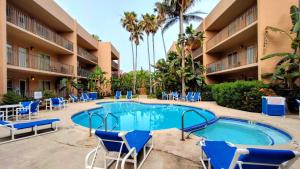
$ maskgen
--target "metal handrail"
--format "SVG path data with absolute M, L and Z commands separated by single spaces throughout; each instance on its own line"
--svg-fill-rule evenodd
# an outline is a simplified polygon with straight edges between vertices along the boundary
M 109 115 L 110 115 L 115 118 L 116 121 L 115 126 L 113 126 L 111 130 L 113 130 L 116 126 L 117 128 L 118 122 L 119 124 L 118 120 L 117 116 L 116 116 L 110 112 L 108 113 L 107 113 L 104 119 L 105 129 L 106 132 L 107 130 L 107 119 Z
M 90 138 L 92 135 L 92 118 L 95 114 L 96 115 L 102 119 L 102 123 L 103 124 L 99 125 L 100 126 L 96 128 L 98 129 L 102 127 L 104 123 L 104 119 L 102 115 L 98 114 L 98 112 L 88 112 L 89 116 L 89 126 Z
M 197 114 L 197 115 L 201 117 L 205 120 L 206 126 L 208 123 L 208 121 L 206 117 L 200 113 L 195 110 L 191 109 L 189 110 L 187 110 L 182 113 L 182 120 L 181 118 L 182 126 L 181 124 L 182 130 L 181 128 L 182 132 L 182 136 L 181 141 L 185 141 L 184 136 L 184 119 L 185 113 L 189 112 L 193 112 Z

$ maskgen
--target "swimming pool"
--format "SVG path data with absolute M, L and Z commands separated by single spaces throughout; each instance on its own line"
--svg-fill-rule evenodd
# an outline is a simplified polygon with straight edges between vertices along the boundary
M 129 102 L 112 102 L 98 103 L 103 107 L 85 111 L 75 114 L 72 118 L 73 122 L 85 127 L 89 127 L 89 113 L 96 112 L 103 117 L 109 112 L 113 113 L 117 118 L 118 124 L 115 128 L 116 119 L 111 116 L 108 116 L 107 123 L 108 129 L 115 127 L 114 130 L 128 131 L 137 129 L 140 130 L 157 130 L 173 128 L 181 128 L 181 120 L 182 112 L 189 110 L 195 110 L 205 117 L 208 121 L 212 122 L 217 121 L 210 125 L 205 129 L 194 133 L 194 135 L 205 137 L 211 140 L 225 140 L 236 144 L 259 145 L 265 145 L 284 144 L 289 142 L 291 138 L 288 134 L 282 131 L 263 124 L 258 123 L 254 124 L 247 121 L 224 118 L 217 120 L 217 117 L 212 112 L 198 108 L 186 106 L 167 104 L 147 104 L 136 102 Z M 205 119 L 201 118 L 195 113 L 186 113 L 185 118 L 185 126 L 188 127 L 200 124 L 205 122 Z M 97 128 L 104 129 L 103 124 L 101 127 L 102 121 L 100 116 L 92 116 L 92 128 L 96 129 Z

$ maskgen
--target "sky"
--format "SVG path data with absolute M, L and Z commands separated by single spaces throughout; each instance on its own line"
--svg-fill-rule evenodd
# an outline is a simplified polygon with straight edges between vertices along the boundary
M 124 72 L 132 71 L 132 58 L 131 45 L 129 39 L 129 34 L 122 26 L 120 21 L 125 11 L 133 11 L 137 13 L 139 18 L 140 18 L 142 14 L 149 13 L 153 13 L 154 5 L 158 0 L 111 0 L 107 1 L 101 0 L 55 0 L 63 9 L 91 34 L 95 34 L 99 36 L 102 41 L 110 41 L 120 53 L 120 69 Z M 146 39 L 146 35 L 145 34 L 144 39 L 138 47 L 138 56 L 137 69 L 148 69 L 148 59 Z M 211 11 L 220 0 L 200 0 L 190 11 L 201 11 L 207 13 Z M 169 49 L 172 44 L 178 37 L 178 23 L 165 32 L 164 36 L 167 50 Z M 156 61 L 161 58 L 165 58 L 162 40 L 160 32 L 158 32 L 155 37 L 155 49 Z M 194 28 L 198 27 L 201 22 L 192 22 Z M 150 38 L 150 44 L 152 43 Z M 152 51 L 151 47 L 149 51 Z M 152 52 L 151 53 L 151 59 L 152 57 Z

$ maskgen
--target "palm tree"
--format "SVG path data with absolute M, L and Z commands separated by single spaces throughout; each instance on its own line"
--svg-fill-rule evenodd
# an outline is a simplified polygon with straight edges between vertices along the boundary
M 154 11 L 157 12 L 157 23 L 158 27 L 162 28 L 162 27 L 166 20 L 166 5 L 165 7 L 164 3 L 158 2 L 155 3 L 155 7 Z M 161 33 L 162 39 L 165 55 L 166 56 L 167 56 L 166 45 L 165 46 L 164 34 L 161 28 Z
M 142 19 L 140 23 L 141 23 L 142 30 L 146 33 L 147 37 L 147 46 L 148 56 L 148 60 L 150 76 L 149 78 L 150 82 L 149 81 L 150 85 L 150 94 L 152 94 L 152 88 L 151 67 L 150 55 L 149 44 L 149 34 L 151 33 L 152 29 L 153 26 L 151 25 L 153 24 L 152 21 L 152 15 L 151 15 L 147 13 L 144 15 L 142 15 Z
M 122 19 L 121 18 L 121 23 L 123 27 L 124 28 L 130 33 L 130 37 L 129 39 L 131 43 L 132 55 L 132 62 L 133 70 L 135 70 L 135 63 L 133 43 L 134 39 L 133 37 L 133 33 L 135 25 L 137 25 L 138 22 L 136 13 L 134 12 L 124 12 L 124 15 Z M 133 91 L 135 91 L 135 82 L 133 85 Z
M 186 12 L 199 0 L 165 0 L 162 2 L 165 7 L 167 18 L 166 17 L 166 22 L 163 27 L 162 30 L 163 32 L 169 28 L 177 22 L 179 22 L 179 34 L 180 48 L 184 49 L 184 44 L 182 40 L 184 35 L 184 27 L 183 22 L 187 23 L 192 20 L 199 21 L 204 19 L 197 14 L 203 14 L 203 12 L 198 12 L 200 11 L 194 12 L 189 12 L 191 13 Z M 182 96 L 186 95 L 185 94 L 185 77 L 183 73 L 182 73 L 181 77 L 182 87 Z M 184 50 L 181 50 L 180 55 L 180 56 L 182 60 L 182 70 L 186 69 L 185 68 L 185 55 Z
M 143 30 L 141 24 L 141 22 L 138 22 L 140 23 L 134 25 L 134 28 L 132 34 L 132 39 L 135 44 L 135 50 L 136 50 L 134 69 L 134 88 L 133 93 L 135 94 L 136 92 L 136 88 L 135 90 L 136 84 L 136 78 L 137 74 L 136 72 L 137 66 L 137 62 L 138 52 L 137 51 L 139 43 L 140 45 L 140 40 L 143 40 Z
M 151 16 L 151 20 L 152 26 L 151 28 L 152 40 L 153 56 L 153 64 L 154 66 L 156 62 L 155 55 L 155 42 L 154 44 L 155 40 L 155 35 L 159 27 L 158 23 L 157 18 L 153 13 Z
M 187 25 L 185 32 L 185 38 L 184 36 L 185 42 L 185 47 L 191 52 L 193 47 L 195 45 L 202 47 L 202 45 L 204 38 L 204 33 L 200 31 L 193 29 L 193 25 L 192 24 L 188 26 Z M 194 55 L 191 53 L 192 60 L 192 70 L 194 74 L 195 72 Z

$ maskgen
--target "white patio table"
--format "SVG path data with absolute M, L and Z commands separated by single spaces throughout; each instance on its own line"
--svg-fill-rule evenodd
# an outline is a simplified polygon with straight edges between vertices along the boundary
M 1 110 L 5 109 L 4 113 L 5 111 L 5 120 L 8 121 L 8 114 L 10 108 L 12 111 L 12 115 L 14 116 L 15 111 L 16 113 L 15 109 L 19 108 L 21 106 L 19 104 L 16 104 L 12 105 L 2 105 L 0 106 L 0 110 Z

